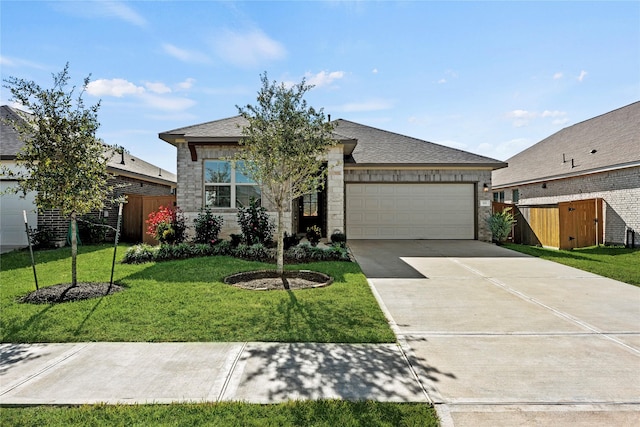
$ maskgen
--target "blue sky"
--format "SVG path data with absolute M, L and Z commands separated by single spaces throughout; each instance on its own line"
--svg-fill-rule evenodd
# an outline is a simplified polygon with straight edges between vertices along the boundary
M 122 145 L 135 155 L 175 173 L 175 149 L 156 136 L 162 131 L 236 115 L 236 105 L 254 104 L 260 85 L 259 74 L 266 71 L 271 81 L 299 82 L 303 77 L 316 86 L 306 97 L 309 103 L 335 118 L 342 118 L 503 160 L 567 126 L 640 100 L 640 2 L 455 2 L 341 2 L 215 2 L 211 1 L 79 2 L 0 1 L 1 34 L 0 59 L 2 79 L 12 76 L 33 80 L 45 87 L 51 87 L 51 74 L 59 72 L 69 61 L 72 81 L 79 85 L 88 74 L 93 79 L 85 98 L 89 104 L 102 100 L 99 135 L 108 143 Z M 9 92 L 3 87 L 0 97 L 2 104 L 9 103 Z

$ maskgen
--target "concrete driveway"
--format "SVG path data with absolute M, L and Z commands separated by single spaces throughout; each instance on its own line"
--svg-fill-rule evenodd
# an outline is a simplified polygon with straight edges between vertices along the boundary
M 640 288 L 551 262 L 527 256 L 490 244 L 474 241 L 361 241 L 349 244 L 428 394 L 436 406 L 444 426 L 535 426 L 590 425 L 635 426 L 640 424 Z

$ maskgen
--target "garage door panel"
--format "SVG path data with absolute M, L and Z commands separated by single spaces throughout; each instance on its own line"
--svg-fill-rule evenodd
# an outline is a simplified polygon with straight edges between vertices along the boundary
M 353 183 L 346 186 L 347 218 L 347 235 L 353 239 L 471 239 L 475 238 L 475 229 L 474 188 L 473 184 L 449 184 Z

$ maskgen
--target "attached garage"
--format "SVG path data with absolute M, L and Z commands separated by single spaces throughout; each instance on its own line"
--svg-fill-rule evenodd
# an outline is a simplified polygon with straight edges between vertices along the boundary
M 346 232 L 349 239 L 476 239 L 475 224 L 475 187 L 472 183 L 346 183 Z
M 25 228 L 23 210 L 26 211 L 29 225 L 34 228 L 37 226 L 37 215 L 35 211 L 35 193 L 30 193 L 24 198 L 17 194 L 5 193 L 13 184 L 6 181 L 0 181 L 0 246 L 5 249 L 20 248 L 28 245 Z

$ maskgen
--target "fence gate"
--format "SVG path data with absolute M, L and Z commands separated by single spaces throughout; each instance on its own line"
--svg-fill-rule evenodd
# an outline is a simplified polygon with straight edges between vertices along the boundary
M 560 227 L 560 249 L 571 249 L 592 246 L 603 243 L 603 227 L 604 223 L 602 213 L 602 199 L 589 199 L 585 200 L 568 202 L 562 202 L 558 204 Z
M 145 221 L 150 213 L 156 210 L 161 206 L 174 206 L 176 199 L 175 195 L 157 196 L 147 196 L 132 194 L 127 194 L 127 202 L 124 206 L 123 210 L 122 233 L 122 240 L 128 242 L 134 243 L 141 242 L 151 244 L 157 244 L 157 241 L 152 237 L 146 234 L 146 225 Z

